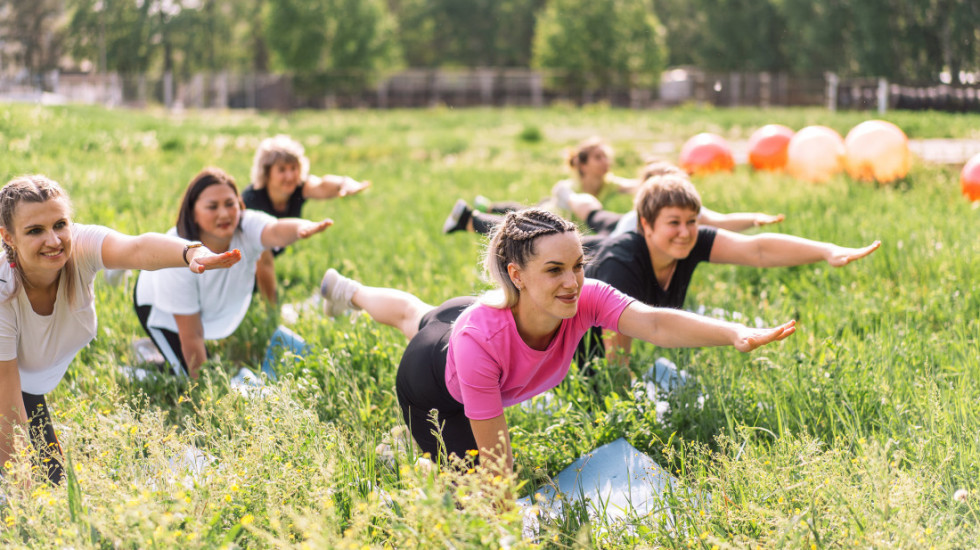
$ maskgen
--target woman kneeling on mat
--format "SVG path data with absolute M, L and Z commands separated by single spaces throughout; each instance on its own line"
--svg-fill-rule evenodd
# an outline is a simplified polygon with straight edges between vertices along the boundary
M 490 240 L 484 267 L 498 289 L 479 300 L 472 297 L 451 299 L 436 308 L 403 291 L 363 286 L 331 269 L 325 274 L 320 288 L 328 315 L 336 315 L 348 308 L 363 309 L 377 321 L 400 329 L 410 339 L 397 370 L 396 391 L 405 420 L 422 451 L 443 459 L 448 455 L 466 456 L 466 451 L 477 449 L 484 464 L 494 464 L 509 472 L 514 465 L 504 407 L 517 404 L 558 385 L 566 377 L 577 343 L 591 326 L 608 327 L 664 347 L 687 347 L 732 345 L 744 353 L 794 333 L 795 320 L 772 329 L 755 329 L 679 311 L 649 307 L 598 281 L 584 278 L 584 259 L 580 236 L 573 224 L 545 210 L 530 209 L 508 213 Z M 429 413 L 436 409 L 441 433 L 435 430 Z
M 330 219 L 314 222 L 298 218 L 277 219 L 265 213 L 244 209 L 232 176 L 216 168 L 207 168 L 195 176 L 189 184 L 183 198 L 176 225 L 169 233 L 188 239 L 200 241 L 211 250 L 220 251 L 238 248 L 242 251 L 243 261 L 232 269 L 192 279 L 179 270 L 166 270 L 141 273 L 134 288 L 134 307 L 144 329 L 177 375 L 189 374 L 193 378 L 197 378 L 201 366 L 207 357 L 205 341 L 226 338 L 234 332 L 246 315 L 251 302 L 257 260 L 262 252 L 273 247 L 283 247 L 321 232 L 334 223 Z
M 0 190 L 0 229 L 4 250 L 0 264 L 0 466 L 15 456 L 15 425 L 29 426 L 30 440 L 36 451 L 38 465 L 52 483 L 59 483 L 62 477 L 61 450 L 44 396 L 56 388 L 76 354 L 96 336 L 97 324 L 94 291 L 95 274 L 102 269 L 135 269 L 152 270 L 183 267 L 190 277 L 198 277 L 206 270 L 230 267 L 242 258 L 238 249 L 217 254 L 182 239 L 155 233 L 127 236 L 102 226 L 73 223 L 69 197 L 57 183 L 41 175 L 14 178 Z

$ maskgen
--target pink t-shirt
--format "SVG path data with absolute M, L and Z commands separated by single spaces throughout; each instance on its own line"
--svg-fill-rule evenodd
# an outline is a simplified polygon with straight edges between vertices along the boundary
M 620 315 L 633 300 L 605 283 L 585 278 L 575 317 L 563 320 L 557 333 L 545 351 L 531 349 L 519 335 L 511 309 L 499 309 L 478 303 L 466 309 L 456 321 L 450 338 L 445 375 L 448 392 L 463 405 L 466 418 L 484 420 L 502 415 L 504 407 L 519 403 L 558 385 L 567 373 L 577 345 L 588 329 L 596 325 L 616 332 Z

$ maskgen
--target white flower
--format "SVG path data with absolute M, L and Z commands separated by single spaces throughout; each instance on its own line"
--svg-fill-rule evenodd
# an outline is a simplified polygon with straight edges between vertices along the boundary
M 953 500 L 957 502 L 966 502 L 969 497 L 969 492 L 965 489 L 959 489 L 954 492 L 953 496 Z

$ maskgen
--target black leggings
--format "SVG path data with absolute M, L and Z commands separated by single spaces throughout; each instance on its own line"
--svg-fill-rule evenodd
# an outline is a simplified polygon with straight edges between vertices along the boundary
M 464 408 L 448 391 L 445 380 L 448 345 L 453 324 L 463 310 L 476 301 L 475 297 L 457 297 L 449 300 L 423 316 L 419 324 L 419 331 L 410 341 L 405 350 L 399 365 L 396 378 L 396 393 L 406 422 L 416 442 L 424 453 L 429 453 L 433 460 L 442 459 L 454 454 L 461 458 L 466 458 L 466 451 L 478 449 L 468 418 L 464 414 Z M 431 422 L 431 410 L 437 411 L 439 429 Z
M 618 223 L 624 214 L 611 212 L 606 210 L 598 209 L 590 212 L 585 221 L 587 226 L 598 236 L 608 236 L 614 231 Z
M 143 329 L 170 365 L 174 374 L 188 374 L 188 370 L 180 341 L 179 334 L 169 330 L 148 326 L 148 319 L 153 306 L 147 305 L 138 305 L 136 298 L 136 285 L 134 285 L 133 298 L 134 309 Z
M 22 396 L 30 427 L 30 440 L 36 452 L 36 459 L 38 467 L 44 472 L 51 483 L 57 484 L 61 482 L 64 472 L 62 464 L 62 449 L 55 433 L 44 395 L 38 395 L 22 392 Z

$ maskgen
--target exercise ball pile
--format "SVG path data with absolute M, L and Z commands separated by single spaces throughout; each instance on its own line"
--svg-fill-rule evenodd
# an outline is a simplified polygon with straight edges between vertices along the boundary
M 787 153 L 787 171 L 796 178 L 811 182 L 824 182 L 844 169 L 845 155 L 845 147 L 842 137 L 834 130 L 824 126 L 809 126 L 802 129 L 793 136 L 789 142 Z
M 963 194 L 971 201 L 976 201 L 980 200 L 980 153 L 972 157 L 964 166 L 961 173 L 961 189 Z
M 791 128 L 778 124 L 768 124 L 755 131 L 750 138 L 748 158 L 750 164 L 755 170 L 766 171 L 777 171 L 785 168 L 787 161 L 787 154 L 789 143 L 795 133 Z
M 710 133 L 700 133 L 690 138 L 683 146 L 680 155 L 680 167 L 691 175 L 725 171 L 730 172 L 734 170 L 735 163 L 731 148 L 727 141 L 720 136 Z
M 863 181 L 875 181 L 881 183 L 888 183 L 906 176 L 910 165 L 910 155 L 907 137 L 899 127 L 889 122 L 878 120 L 870 120 L 857 125 L 848 133 L 844 141 L 846 153 L 845 162 L 846 171 L 852 178 Z

